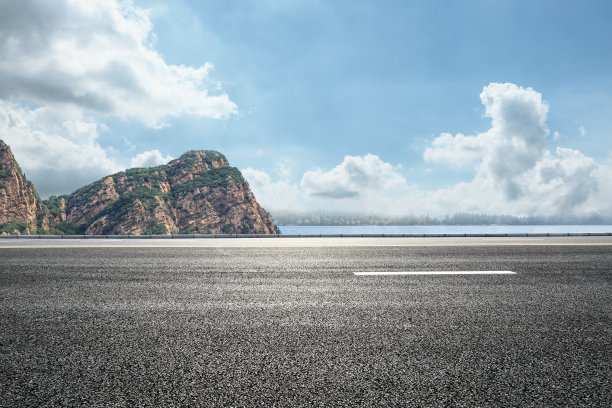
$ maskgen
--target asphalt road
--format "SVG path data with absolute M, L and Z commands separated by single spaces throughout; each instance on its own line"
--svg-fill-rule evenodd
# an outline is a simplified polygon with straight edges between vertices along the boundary
M 229 240 L 228 244 L 152 244 L 148 247 L 99 244 L 86 240 L 57 244 L 42 240 L 0 242 L 0 406 L 397 406 L 612 407 L 612 242 L 580 240 L 526 241 L 507 240 L 351 241 L 290 241 L 282 239 L 283 244 L 247 244 L 254 241 Z M 515 271 L 516 275 L 356 276 L 354 272 L 481 270 Z

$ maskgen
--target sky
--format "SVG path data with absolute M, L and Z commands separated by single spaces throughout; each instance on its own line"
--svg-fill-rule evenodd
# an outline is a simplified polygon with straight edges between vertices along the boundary
M 10 145 L 20 165 L 43 198 L 71 192 L 106 175 L 128 168 L 164 164 L 191 149 L 214 149 L 226 154 L 231 164 L 242 170 L 259 202 L 268 210 L 342 210 L 384 214 L 441 216 L 464 212 L 528 215 L 612 215 L 612 3 L 608 1 L 518 0 L 429 1 L 207 0 L 91 0 L 0 0 L 0 138 Z

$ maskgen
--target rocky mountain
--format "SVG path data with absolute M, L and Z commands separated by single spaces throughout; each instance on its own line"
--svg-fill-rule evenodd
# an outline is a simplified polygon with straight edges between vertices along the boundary
M 0 221 L 0 225 L 24 219 L 32 232 L 35 228 L 53 233 L 78 234 L 149 234 L 204 233 L 251 233 L 268 234 L 277 232 L 271 216 L 258 204 L 247 183 L 237 168 L 230 167 L 225 156 L 215 151 L 190 151 L 168 164 L 149 168 L 134 168 L 105 177 L 68 195 L 53 197 L 42 202 L 38 198 L 32 185 L 26 181 L 12 183 L 9 192 L 13 197 L 31 190 L 33 198 L 0 202 L 0 214 L 7 214 Z M 3 190 L 0 186 L 0 201 Z M 21 216 L 22 212 L 28 216 Z
M 25 233 L 32 231 L 47 230 L 48 224 L 42 203 L 32 183 L 28 181 L 17 163 L 8 145 L 0 139 L 0 233 L 18 234 Z

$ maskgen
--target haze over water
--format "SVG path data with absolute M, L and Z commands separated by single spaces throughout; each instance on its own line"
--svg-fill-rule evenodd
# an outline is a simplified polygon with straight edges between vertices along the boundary
M 475 226 L 455 225 L 449 226 L 445 225 L 425 226 L 384 226 L 365 225 L 361 226 L 278 226 L 283 234 L 494 234 L 513 233 L 517 234 L 526 233 L 607 233 L 612 232 L 612 225 L 523 225 L 519 226 L 513 225 L 495 225 Z

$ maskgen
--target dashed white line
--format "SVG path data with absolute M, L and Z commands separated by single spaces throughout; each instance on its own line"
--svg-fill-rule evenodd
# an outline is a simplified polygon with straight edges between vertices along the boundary
M 354 272 L 354 275 L 359 276 L 382 276 L 405 275 L 513 275 L 517 272 L 509 271 L 366 271 L 364 272 Z

